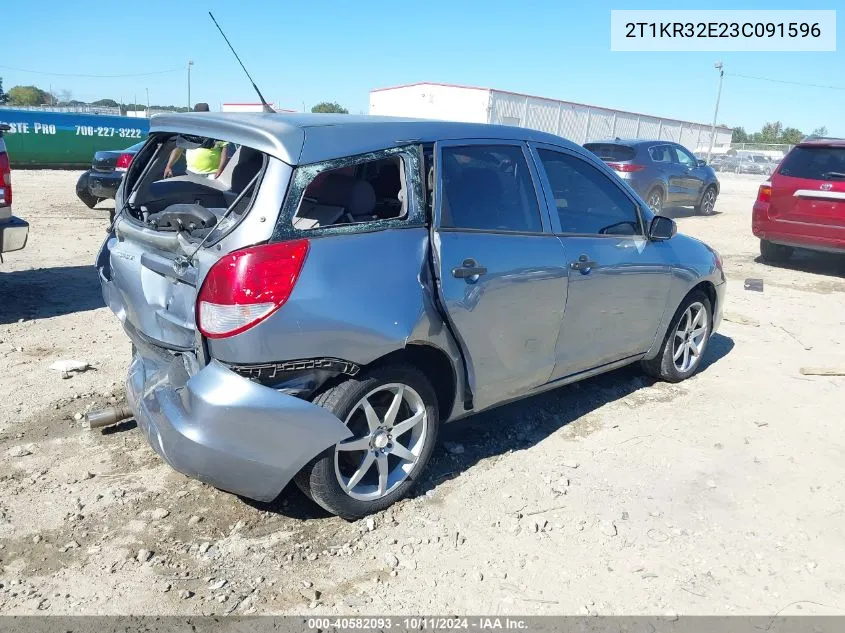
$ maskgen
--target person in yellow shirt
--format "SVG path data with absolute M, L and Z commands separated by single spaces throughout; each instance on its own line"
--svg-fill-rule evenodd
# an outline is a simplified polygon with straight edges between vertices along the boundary
M 228 162 L 228 143 L 220 141 L 214 141 L 210 146 L 184 150 L 178 147 L 173 149 L 164 171 L 164 178 L 173 177 L 173 167 L 182 155 L 184 151 L 186 160 L 186 168 L 188 173 L 213 178 L 219 177 Z M 194 112 L 208 112 L 209 108 L 207 103 L 197 103 L 194 108 Z

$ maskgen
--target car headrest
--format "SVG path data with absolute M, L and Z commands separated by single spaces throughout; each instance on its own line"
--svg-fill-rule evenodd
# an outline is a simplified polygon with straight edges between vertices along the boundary
M 325 205 L 342 206 L 353 216 L 372 214 L 376 204 L 376 198 L 374 190 L 370 183 L 356 178 L 350 175 L 338 173 L 330 173 L 320 187 L 319 203 Z
M 401 188 L 401 177 L 399 167 L 395 164 L 388 164 L 381 167 L 377 177 L 372 182 L 373 187 L 378 198 L 388 198 L 397 197 Z

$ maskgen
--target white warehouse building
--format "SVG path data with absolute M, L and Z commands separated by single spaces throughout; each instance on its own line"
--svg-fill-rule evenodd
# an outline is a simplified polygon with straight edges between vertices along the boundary
M 369 111 L 370 115 L 398 116 L 520 126 L 556 134 L 579 144 L 591 141 L 614 138 L 671 140 L 681 144 L 697 153 L 706 153 L 709 147 L 711 131 L 710 125 L 539 97 L 495 89 L 427 82 L 370 90 Z M 732 131 L 726 127 L 717 127 L 715 131 L 714 153 L 725 153 L 730 147 Z

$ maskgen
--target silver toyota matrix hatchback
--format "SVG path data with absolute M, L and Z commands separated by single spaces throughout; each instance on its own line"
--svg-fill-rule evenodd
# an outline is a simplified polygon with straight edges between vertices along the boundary
M 404 496 L 423 471 L 435 447 L 440 424 L 638 361 L 649 375 L 674 383 L 694 374 L 721 316 L 726 281 L 718 254 L 702 242 L 677 234 L 673 220 L 653 215 L 646 204 L 595 155 L 559 137 L 516 127 L 341 115 L 230 114 L 194 113 L 154 117 L 149 139 L 136 156 L 116 197 L 117 216 L 97 260 L 104 296 L 134 345 L 127 383 L 129 407 L 155 451 L 175 469 L 227 491 L 258 500 L 273 500 L 291 479 L 321 507 L 353 519 L 383 509 Z M 170 156 L 206 148 L 231 156 L 217 178 L 166 169 Z

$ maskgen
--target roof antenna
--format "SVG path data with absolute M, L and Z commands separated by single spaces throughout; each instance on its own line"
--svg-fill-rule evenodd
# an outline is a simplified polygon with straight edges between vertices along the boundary
M 222 29 L 219 25 L 211 12 L 209 10 L 209 15 L 221 34 L 247 76 L 259 97 L 263 107 L 263 111 L 269 113 L 273 113 L 275 112 L 272 107 L 268 104 L 245 67 L 240 58 L 232 46 Z

